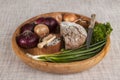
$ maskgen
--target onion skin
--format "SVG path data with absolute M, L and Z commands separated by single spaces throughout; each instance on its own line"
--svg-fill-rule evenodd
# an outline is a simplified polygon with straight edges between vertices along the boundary
M 35 22 L 35 24 L 44 24 L 45 20 L 45 18 L 43 17 L 38 18 Z
M 44 24 L 47 25 L 51 33 L 55 33 L 57 29 L 57 28 L 59 25 L 57 21 L 53 18 L 51 17 L 47 17 L 46 19 L 45 17 L 45 20 Z
M 36 47 L 39 41 L 39 37 L 34 33 L 28 30 L 26 31 L 23 32 L 23 33 L 16 37 L 17 44 L 22 48 L 23 48 L 27 49 Z
M 35 21 L 35 24 L 44 24 L 48 26 L 50 33 L 56 33 L 56 31 L 58 28 L 59 24 L 56 19 L 55 19 L 51 17 L 47 17 L 45 18 L 43 17 L 40 18 Z
M 26 24 L 25 25 L 21 27 L 20 32 L 21 33 L 22 33 L 27 30 L 29 30 L 33 32 L 34 30 L 35 24 L 33 23 L 30 24 L 30 23 Z
M 64 14 L 63 19 L 65 21 L 72 22 L 76 20 L 77 18 L 78 17 L 74 14 L 70 13 L 66 14 Z
M 62 17 L 63 17 L 61 13 L 57 12 L 59 13 L 52 13 L 50 16 L 54 18 L 59 24 L 62 22 Z

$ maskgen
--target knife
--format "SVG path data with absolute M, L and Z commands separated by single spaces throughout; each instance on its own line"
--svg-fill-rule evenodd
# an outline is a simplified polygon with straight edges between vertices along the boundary
M 91 41 L 93 31 L 95 24 L 95 19 L 96 15 L 94 14 L 92 14 L 91 17 L 90 26 L 89 24 L 88 31 L 87 39 L 86 43 L 87 49 L 89 48 Z

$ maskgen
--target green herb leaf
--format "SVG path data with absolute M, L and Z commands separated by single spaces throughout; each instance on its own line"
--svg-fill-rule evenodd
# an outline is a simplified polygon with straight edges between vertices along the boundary
M 95 43 L 99 42 L 100 41 L 104 40 L 108 37 L 106 36 L 109 36 L 113 29 L 111 27 L 110 23 L 108 21 L 105 25 L 105 22 L 104 24 L 100 23 L 95 25 L 93 32 L 92 40 L 92 44 Z

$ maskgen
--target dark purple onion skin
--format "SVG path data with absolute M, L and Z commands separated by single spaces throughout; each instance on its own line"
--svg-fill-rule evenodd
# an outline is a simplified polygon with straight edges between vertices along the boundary
M 27 23 L 29 24 L 25 24 L 25 25 L 21 27 L 20 33 L 22 33 L 27 30 L 29 30 L 33 32 L 34 30 L 35 24 L 33 23 Z
M 58 23 L 54 18 L 50 17 L 45 17 L 47 18 L 42 17 L 40 18 L 38 18 L 35 22 L 35 24 L 43 24 L 47 25 L 50 31 L 50 33 L 56 33 L 57 27 L 60 25 Z
M 45 18 L 43 17 L 38 18 L 36 21 L 35 19 L 35 24 L 44 24 L 45 20 Z
M 45 20 L 44 24 L 47 25 L 51 33 L 55 33 L 57 29 L 57 28 L 59 25 L 57 21 L 53 18 L 51 17 L 47 17 L 46 19 L 45 17 Z
M 36 47 L 39 41 L 39 37 L 34 33 L 28 30 L 24 32 L 23 33 L 16 37 L 17 44 L 22 48 L 28 49 Z

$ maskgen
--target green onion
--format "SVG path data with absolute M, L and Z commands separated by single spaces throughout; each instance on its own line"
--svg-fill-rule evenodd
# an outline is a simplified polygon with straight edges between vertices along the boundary
M 107 40 L 102 40 L 104 41 L 101 41 L 97 43 L 90 45 L 90 48 L 88 49 L 86 49 L 86 46 L 84 46 L 78 49 L 72 50 L 68 51 L 70 50 L 66 51 L 62 51 L 61 54 L 57 54 L 47 55 L 41 55 L 37 57 L 37 59 L 42 61 L 53 62 L 62 63 L 76 61 L 87 59 L 95 55 L 100 52 L 104 45 L 105 45 L 106 41 Z

